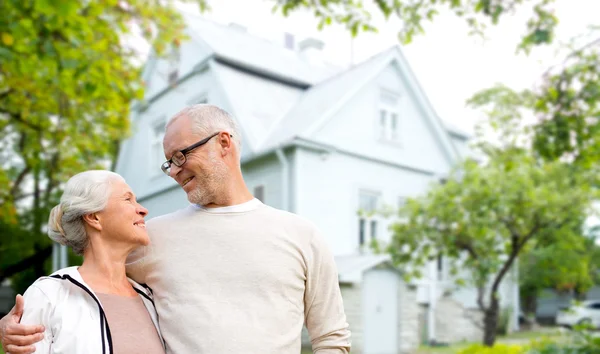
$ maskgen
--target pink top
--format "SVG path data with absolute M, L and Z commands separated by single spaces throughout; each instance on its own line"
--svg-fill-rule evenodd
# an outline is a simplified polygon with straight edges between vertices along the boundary
M 97 295 L 104 309 L 110 329 L 115 354 L 165 354 L 164 349 L 152 320 L 142 300 L 139 296 L 131 297 L 98 293 Z

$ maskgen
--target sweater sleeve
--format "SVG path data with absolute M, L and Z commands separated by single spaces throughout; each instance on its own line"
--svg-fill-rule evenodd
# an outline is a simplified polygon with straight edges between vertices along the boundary
M 149 251 L 148 246 L 140 246 L 129 254 L 126 260 L 126 270 L 127 276 L 135 281 L 140 284 L 146 284 L 147 268 L 147 264 L 149 255 Z
M 47 354 L 52 353 L 53 331 L 53 325 L 52 317 L 55 309 L 55 305 L 50 300 L 46 294 L 40 288 L 33 284 L 26 291 L 23 296 L 24 298 L 24 309 L 20 324 L 28 325 L 42 325 L 45 327 L 44 338 L 40 341 L 35 343 L 36 353 Z
M 315 231 L 312 237 L 307 257 L 307 273 L 305 293 L 305 323 L 309 333 L 314 353 L 323 354 L 345 354 L 350 352 L 350 335 L 349 326 L 346 320 L 341 293 L 339 286 L 337 268 L 333 256 L 321 235 Z

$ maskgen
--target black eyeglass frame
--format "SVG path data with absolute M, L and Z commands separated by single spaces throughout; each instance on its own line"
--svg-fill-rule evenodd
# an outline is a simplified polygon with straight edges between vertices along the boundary
M 171 163 L 178 167 L 180 167 L 187 162 L 187 155 L 193 150 L 207 143 L 211 139 L 216 136 L 222 132 L 217 132 L 185 148 L 174 153 L 170 159 L 161 164 L 161 169 L 166 175 L 170 175 Z M 178 153 L 181 153 L 183 157 L 183 162 L 179 163 L 173 161 L 173 157 Z M 233 137 L 230 133 L 229 136 Z

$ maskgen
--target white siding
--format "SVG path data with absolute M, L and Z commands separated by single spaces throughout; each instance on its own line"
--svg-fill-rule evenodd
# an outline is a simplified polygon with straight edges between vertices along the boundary
M 315 135 L 315 139 L 342 149 L 379 158 L 385 160 L 403 164 L 413 167 L 438 173 L 445 173 L 450 168 L 451 164 L 447 153 L 442 146 L 422 108 L 417 103 L 409 88 L 403 82 L 398 71 L 394 65 L 390 64 L 371 84 L 367 85 L 336 113 L 331 118 Z M 400 97 L 398 104 L 400 143 L 396 144 L 380 140 L 379 112 L 382 90 L 396 94 Z
M 414 196 L 425 191 L 433 177 L 425 174 L 358 158 L 340 153 L 334 153 L 327 155 L 314 151 L 302 149 L 297 149 L 295 166 L 298 170 L 296 176 L 297 180 L 295 197 L 296 203 L 296 212 L 314 222 L 323 232 L 335 255 L 343 255 L 355 253 L 358 249 L 359 240 L 358 235 L 358 219 L 357 214 L 359 202 L 359 190 L 380 191 L 383 203 L 396 207 L 399 196 Z M 390 239 L 385 221 L 379 227 L 379 234 L 382 240 Z
M 282 169 L 281 164 L 275 155 L 270 155 L 270 156 L 244 164 L 242 169 L 245 182 L 251 193 L 253 192 L 255 187 L 260 185 L 264 185 L 264 203 L 270 206 L 281 209 L 282 199 L 282 191 L 281 187 L 282 183 Z
M 157 58 L 152 56 L 146 65 L 144 76 L 146 86 L 144 95 L 145 99 L 151 98 L 163 90 L 169 87 L 168 78 L 169 65 L 165 57 Z M 198 63 L 207 58 L 211 51 L 205 44 L 189 39 L 182 42 L 180 48 L 180 63 L 178 69 L 178 77 L 180 78 L 191 72 Z M 185 30 L 189 35 L 189 28 Z

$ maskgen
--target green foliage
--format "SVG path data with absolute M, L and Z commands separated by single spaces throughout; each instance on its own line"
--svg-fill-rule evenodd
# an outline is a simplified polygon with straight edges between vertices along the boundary
M 526 352 L 522 346 L 516 345 L 497 344 L 492 347 L 488 347 L 480 344 L 476 344 L 458 352 L 458 354 L 525 354 Z
M 513 145 L 500 148 L 487 144 L 480 144 L 486 160 L 482 163 L 469 159 L 457 166 L 444 184 L 433 184 L 425 195 L 414 199 L 409 199 L 404 208 L 399 211 L 399 220 L 391 225 L 393 235 L 390 243 L 383 248 L 391 255 L 394 262 L 401 266 L 407 278 L 420 277 L 423 266 L 441 252 L 447 258 L 451 275 L 458 285 L 470 284 L 479 290 L 477 302 L 484 315 L 486 345 L 492 344 L 497 328 L 499 295 L 498 289 L 502 280 L 506 277 L 514 262 L 524 249 L 538 245 L 549 245 L 558 241 L 571 242 L 575 236 L 572 231 L 590 213 L 591 203 L 597 195 L 591 184 L 590 171 L 577 169 L 569 164 L 558 161 L 547 162 L 536 158 L 528 151 Z
M 558 21 L 553 12 L 551 6 L 554 0 L 537 0 L 533 1 L 521 0 L 478 0 L 474 1 L 456 0 L 423 1 L 401 0 L 375 0 L 374 4 L 376 8 L 387 19 L 393 16 L 398 18 L 403 25 L 398 34 L 399 39 L 404 43 L 410 43 L 415 35 L 423 34 L 425 24 L 434 20 L 442 9 L 446 8 L 455 15 L 464 18 L 471 30 L 472 34 L 483 34 L 487 26 L 498 24 L 503 17 L 511 14 L 514 9 L 524 7 L 526 3 L 532 4 L 533 15 L 526 24 L 526 31 L 518 48 L 527 52 L 535 45 L 548 44 L 552 42 Z M 303 9 L 311 10 L 319 21 L 319 28 L 336 23 L 344 24 L 354 37 L 360 32 L 377 31 L 372 22 L 372 17 L 361 0 L 324 0 L 318 1 L 294 0 L 277 1 L 273 10 L 278 11 L 287 17 L 290 13 Z
M 520 257 L 520 278 L 521 294 L 525 296 L 537 296 L 541 290 L 550 288 L 559 291 L 574 291 L 578 293 L 585 293 L 594 285 L 596 266 L 591 263 L 592 254 L 598 252 L 592 240 L 581 234 L 581 228 L 573 230 L 573 235 L 566 237 L 553 237 L 556 241 L 548 245 L 539 245 L 535 248 L 531 248 Z
M 509 326 L 513 312 L 513 309 L 509 307 L 505 308 L 503 308 L 500 313 L 498 320 L 496 333 L 499 335 L 507 335 L 509 330 Z
M 505 269 L 508 257 L 517 255 L 529 242 L 550 242 L 555 238 L 563 236 L 573 223 L 577 223 L 587 212 L 594 194 L 586 180 L 587 176 L 573 173 L 569 165 L 559 162 L 546 163 L 538 161 L 522 149 L 490 151 L 489 160 L 484 166 L 470 159 L 457 167 L 445 184 L 433 185 L 425 196 L 409 200 L 399 216 L 406 221 L 392 224 L 393 238 L 387 249 L 397 263 L 423 265 L 441 250 L 451 260 L 452 274 L 458 274 L 458 267 L 472 271 L 472 284 L 479 287 L 487 285 L 491 276 Z M 420 275 L 408 272 L 413 276 Z
M 127 136 L 129 127 L 129 108 L 132 101 L 142 96 L 143 88 L 133 34 L 139 30 L 143 38 L 152 45 L 154 52 L 161 54 L 170 45 L 184 39 L 183 32 L 184 24 L 174 7 L 174 1 L 144 0 L 93 0 L 89 1 L 69 0 L 56 1 L 42 0 L 7 0 L 0 3 L 0 136 L 2 169 L 0 169 L 0 222 L 14 229 L 0 236 L 0 277 L 5 276 L 4 272 L 9 264 L 29 253 L 46 249 L 50 241 L 43 236 L 43 228 L 51 207 L 56 204 L 61 192 L 61 183 L 75 173 L 92 168 L 108 168 L 117 153 L 120 141 Z M 38 268 L 46 260 L 37 260 Z M 202 7 L 205 1 L 196 0 Z
M 539 156 L 547 160 L 560 160 L 572 162 L 585 168 L 597 168 L 597 162 L 600 157 L 600 30 L 594 29 L 589 36 L 597 36 L 595 40 L 577 49 L 570 45 L 571 53 L 561 65 L 547 71 L 541 79 L 541 83 L 532 89 L 516 91 L 502 85 L 483 90 L 475 95 L 469 102 L 472 107 L 483 109 L 494 120 L 510 120 L 522 126 L 523 118 L 536 118 L 535 123 L 529 126 L 529 138 L 526 142 Z

